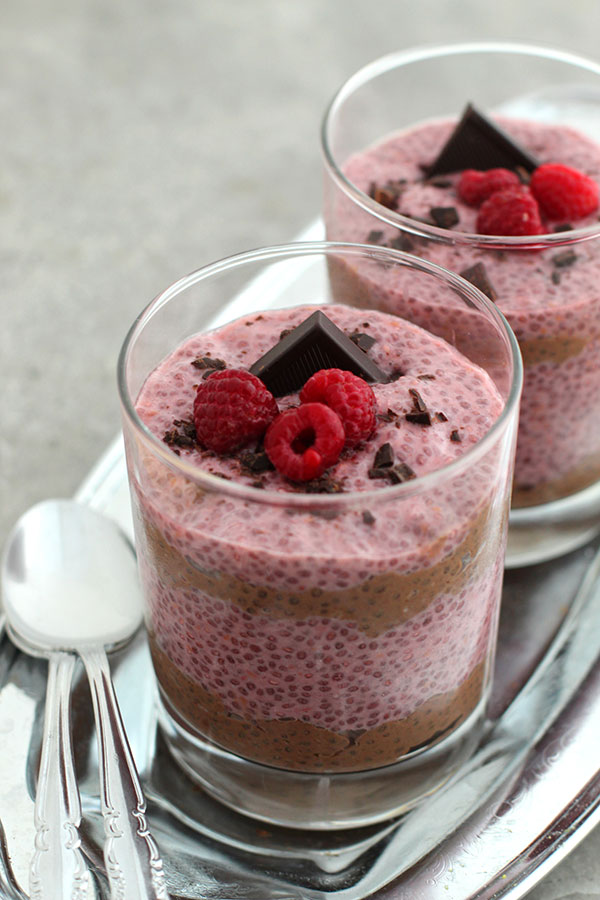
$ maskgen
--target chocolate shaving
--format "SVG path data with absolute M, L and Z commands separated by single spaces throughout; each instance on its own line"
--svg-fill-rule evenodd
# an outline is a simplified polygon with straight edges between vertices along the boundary
M 458 213 L 455 207 L 432 207 L 430 210 L 430 215 L 435 225 L 441 228 L 448 229 L 459 223 L 459 218 Z
M 444 413 L 440 411 L 441 412 L 436 412 L 435 416 L 437 420 L 441 422 L 445 422 L 448 421 L 447 417 Z
M 179 448 L 193 448 L 197 443 L 197 438 L 195 426 L 193 420 L 183 420 L 177 419 L 173 421 L 173 428 L 166 431 L 163 437 L 163 441 L 179 455 Z
M 416 474 L 408 464 L 401 462 L 397 462 L 394 466 L 376 467 L 371 468 L 368 472 L 369 478 L 375 479 L 380 478 L 385 479 L 392 484 L 399 484 L 416 477 Z
M 413 410 L 405 414 L 405 419 L 410 423 L 430 426 L 432 422 L 430 413 L 423 399 L 417 390 L 410 387 L 409 392 L 413 400 Z
M 384 187 L 380 187 L 372 183 L 369 193 L 369 196 L 381 205 L 391 210 L 396 210 L 398 203 L 398 195 Z
M 433 374 L 425 373 L 415 376 L 420 380 L 435 380 L 436 378 L 437 377 Z
M 385 413 L 377 413 L 376 418 L 381 421 L 389 423 L 397 419 L 398 415 L 395 411 L 390 408 L 389 407 Z
M 400 233 L 390 240 L 388 245 L 390 248 L 410 253 L 414 248 L 414 240 L 404 233 Z
M 559 268 L 567 267 L 573 265 L 577 259 L 577 255 L 573 249 L 569 248 L 554 255 L 551 259 L 553 265 Z
M 360 332 L 355 332 L 350 334 L 350 338 L 356 346 L 357 346 L 366 353 L 378 341 L 374 337 L 368 334 Z
M 456 429 L 455 429 L 451 431 L 450 436 L 450 440 L 454 442 L 461 442 L 462 438 L 458 430 Z
M 241 453 L 239 458 L 241 465 L 251 473 L 256 474 L 272 470 L 275 468 L 267 455 L 265 451 L 254 451 L 246 450 Z
M 382 243 L 384 232 L 381 230 L 372 229 L 368 234 L 366 240 L 367 243 L 376 244 L 380 245 Z
M 302 489 L 303 493 L 337 494 L 345 491 L 340 481 L 336 481 L 330 474 L 326 473 L 320 477 L 313 479 L 304 483 Z M 317 511 L 313 510 L 313 514 L 319 514 L 329 518 L 333 518 L 338 514 L 325 511 Z
M 539 166 L 539 161 L 490 120 L 469 103 L 466 107 L 461 118 L 434 162 L 426 168 L 427 177 L 459 171 L 469 168 L 485 171 L 497 167 L 512 169 L 521 168 L 530 173 Z
M 400 483 L 417 478 L 416 474 L 412 468 L 407 464 L 403 462 L 399 462 L 391 469 L 387 470 L 390 474 L 390 480 L 394 483 Z
M 556 285 L 560 284 L 561 278 L 561 274 L 559 271 L 555 270 L 551 272 L 551 279 L 552 283 Z
M 250 372 L 260 378 L 275 397 L 297 392 L 315 372 L 325 368 L 338 368 L 349 371 L 369 382 L 387 382 L 386 374 L 342 331 L 321 311 L 317 310 L 288 334 L 250 367 Z
M 364 523 L 370 526 L 374 524 L 376 520 L 372 513 L 368 510 L 364 510 L 362 514 L 362 519 Z
M 559 233 L 573 230 L 573 225 L 566 223 L 562 223 L 564 224 L 559 224 L 554 226 L 553 230 L 555 233 Z
M 405 416 L 406 421 L 414 424 L 418 424 L 426 426 L 431 426 L 431 417 L 429 412 L 423 412 L 411 411 L 413 412 L 406 413 Z
M 393 465 L 395 457 L 394 451 L 392 446 L 388 441 L 378 448 L 375 455 L 373 466 L 374 469 L 386 468 Z
M 213 371 L 226 369 L 227 365 L 224 360 L 217 358 L 213 358 L 209 356 L 200 356 L 191 361 L 191 365 L 199 369 L 210 369 Z
M 369 196 L 381 205 L 391 210 L 397 210 L 400 196 L 406 185 L 406 179 L 390 180 L 381 186 L 375 183 L 371 183 L 369 190 Z
M 459 273 L 461 277 L 468 281 L 472 284 L 488 297 L 493 302 L 497 302 L 497 294 L 488 277 L 485 266 L 481 261 L 466 269 Z

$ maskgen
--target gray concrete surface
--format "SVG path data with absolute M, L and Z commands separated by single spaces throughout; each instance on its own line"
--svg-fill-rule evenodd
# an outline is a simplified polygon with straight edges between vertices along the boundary
M 338 85 L 359 66 L 384 53 L 414 45 L 487 38 L 519 40 L 558 46 L 598 59 L 599 0 L 505 0 L 500 4 L 481 0 L 376 0 L 106 0 L 3 0 L 0 9 L 0 300 L 1 318 L 0 543 L 16 517 L 32 503 L 46 496 L 70 495 L 120 427 L 114 372 L 118 349 L 131 320 L 148 300 L 179 275 L 232 252 L 291 239 L 318 213 L 320 199 L 319 123 L 324 106 Z M 580 900 L 600 897 L 600 833 L 595 833 L 531 893 L 531 900 Z

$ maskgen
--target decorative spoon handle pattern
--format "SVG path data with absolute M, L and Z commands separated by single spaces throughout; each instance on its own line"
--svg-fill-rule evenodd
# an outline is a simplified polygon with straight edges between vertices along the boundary
M 90 880 L 87 864 L 81 851 L 78 830 L 81 819 L 80 798 L 75 776 L 70 730 L 70 692 L 75 658 L 72 654 L 58 652 L 50 654 L 41 758 L 34 813 L 35 829 L 35 848 L 30 867 L 30 893 L 32 900 L 87 900 Z
M 162 860 L 157 846 L 149 830 L 146 819 L 146 804 L 127 738 L 111 678 L 107 657 L 102 649 L 79 651 L 89 678 L 96 721 L 100 754 L 101 798 L 106 837 L 104 855 L 112 900 L 168 900 Z

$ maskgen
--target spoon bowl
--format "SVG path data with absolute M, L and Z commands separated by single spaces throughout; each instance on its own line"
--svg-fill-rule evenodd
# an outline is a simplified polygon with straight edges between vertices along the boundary
M 121 530 L 110 520 L 86 506 L 67 500 L 49 500 L 38 504 L 27 511 L 17 524 L 8 543 L 3 566 L 4 609 L 11 635 L 17 644 L 31 653 L 45 655 L 50 651 L 81 649 L 102 644 L 108 651 L 127 642 L 142 623 L 142 608 L 136 562 L 130 543 Z

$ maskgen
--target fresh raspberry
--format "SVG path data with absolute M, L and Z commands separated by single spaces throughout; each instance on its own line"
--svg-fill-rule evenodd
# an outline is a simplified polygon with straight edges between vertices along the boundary
M 509 188 L 493 193 L 482 205 L 477 216 L 477 231 L 481 234 L 504 236 L 535 235 L 546 233 L 541 221 L 539 208 L 537 202 L 529 190 L 523 186 L 518 188 Z
M 530 187 L 542 210 L 549 219 L 563 221 L 582 218 L 597 210 L 599 203 L 599 187 L 597 182 L 579 170 L 565 165 L 548 163 L 539 166 L 531 176 Z
M 457 191 L 459 198 L 469 205 L 477 207 L 495 192 L 507 188 L 520 186 L 520 180 L 516 173 L 504 168 L 495 168 L 484 171 L 472 169 L 467 169 L 462 172 L 457 185 Z
M 221 454 L 233 451 L 262 436 L 269 424 L 278 415 L 278 408 L 274 397 L 259 378 L 245 370 L 225 369 L 213 373 L 198 386 L 193 407 L 193 415 L 198 441 L 205 447 Z
M 334 410 L 342 421 L 346 436 L 346 446 L 352 447 L 372 434 L 376 424 L 376 401 L 372 388 L 361 378 L 346 370 L 334 368 L 321 370 L 310 376 L 299 394 L 301 403 L 312 402 L 322 403 Z
M 345 443 L 345 431 L 340 417 L 329 407 L 321 403 L 306 403 L 282 412 L 270 425 L 265 436 L 264 447 L 268 457 L 279 472 L 293 481 L 307 481 L 320 476 L 330 466 L 337 461 Z

